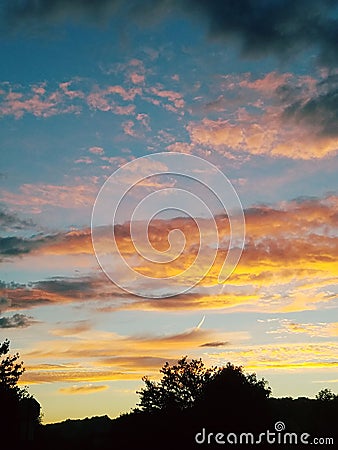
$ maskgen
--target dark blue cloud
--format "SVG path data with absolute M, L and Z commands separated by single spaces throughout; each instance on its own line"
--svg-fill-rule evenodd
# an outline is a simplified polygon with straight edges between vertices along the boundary
M 19 314 L 17 313 L 10 317 L 4 317 L 0 318 L 0 328 L 25 328 L 32 325 L 32 324 L 36 322 L 31 316 L 28 316 L 23 314 Z
M 171 13 L 182 14 L 207 23 L 210 35 L 222 39 L 227 42 L 234 40 L 238 41 L 243 55 L 250 57 L 276 56 L 283 58 L 297 54 L 304 50 L 317 51 L 320 63 L 329 66 L 336 65 L 338 58 L 337 46 L 338 38 L 338 0 L 211 0 L 135 0 L 127 2 L 120 0 L 7 0 L 2 3 L 2 14 L 6 22 L 13 27 L 20 25 L 24 28 L 29 23 L 41 24 L 64 20 L 75 22 L 82 19 L 100 22 L 107 21 L 113 14 L 123 14 L 126 21 L 135 20 L 146 24 L 155 19 L 160 19 Z

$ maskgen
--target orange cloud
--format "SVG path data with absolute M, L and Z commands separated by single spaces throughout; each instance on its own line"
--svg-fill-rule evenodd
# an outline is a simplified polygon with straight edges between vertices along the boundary
M 105 276 L 91 275 L 86 277 L 52 280 L 48 282 L 35 283 L 28 289 L 22 286 L 5 289 L 4 297 L 12 301 L 13 308 L 37 305 L 41 302 L 65 302 L 95 299 L 103 301 L 96 306 L 101 310 L 118 309 L 194 309 L 198 308 L 215 309 L 234 308 L 259 311 L 271 310 L 286 312 L 308 310 L 334 305 L 338 297 L 334 287 L 338 274 L 337 260 L 338 254 L 338 238 L 336 234 L 338 218 L 336 212 L 337 196 L 331 195 L 321 199 L 302 199 L 290 202 L 283 202 L 275 207 L 259 206 L 248 209 L 245 214 L 247 234 L 245 246 L 240 262 L 223 287 L 218 285 L 218 276 L 227 253 L 229 226 L 227 218 L 220 216 L 215 217 L 220 243 L 214 262 L 210 267 L 208 256 L 215 248 L 214 235 L 210 232 L 211 226 L 207 219 L 200 220 L 200 229 L 204 232 L 206 248 L 199 253 L 199 266 L 182 277 L 179 283 L 187 283 L 206 275 L 192 292 L 170 299 L 151 300 L 133 297 L 119 290 Z M 151 245 L 160 252 L 166 251 L 173 257 L 181 249 L 179 240 L 169 249 L 168 234 L 178 228 L 186 238 L 182 253 L 171 262 L 150 263 L 136 253 L 136 246 L 142 255 L 146 250 L 142 242 L 131 238 L 129 222 L 115 227 L 115 237 L 120 252 L 133 268 L 140 273 L 157 279 L 183 273 L 195 260 L 199 246 L 199 231 L 194 220 L 182 217 L 168 220 L 153 220 L 149 225 L 147 233 Z M 40 261 L 52 255 L 68 258 L 81 255 L 93 255 L 90 229 L 82 229 L 36 239 L 7 239 L 2 244 L 4 255 L 23 255 L 23 261 L 29 253 L 40 257 Z M 105 253 L 112 252 L 110 230 L 103 227 L 96 230 L 96 250 Z M 110 297 L 115 300 L 113 306 L 103 303 Z M 137 237 L 142 223 L 134 223 Z
M 25 372 L 20 381 L 20 385 L 32 384 L 36 384 L 58 382 L 94 382 L 103 381 L 126 380 L 131 380 L 140 379 L 140 375 L 131 374 L 120 372 L 113 372 L 110 370 L 94 370 L 91 368 L 86 367 L 80 368 L 82 370 L 71 370 L 65 371 L 57 370 L 35 371 L 33 366 L 31 366 L 31 372 Z
M 40 342 L 36 348 L 26 352 L 23 356 L 29 367 L 22 378 L 21 383 L 68 382 L 92 382 L 122 380 L 140 380 L 145 372 L 156 374 L 165 361 L 174 362 L 180 355 L 195 353 L 197 349 L 203 350 L 205 359 L 213 365 L 222 366 L 229 361 L 237 365 L 243 365 L 246 370 L 279 370 L 331 368 L 338 368 L 337 357 L 338 343 L 333 341 L 302 343 L 287 343 L 252 345 L 237 344 L 249 338 L 245 332 L 229 333 L 216 332 L 211 330 L 200 330 L 196 328 L 177 335 L 140 337 L 134 336 L 122 336 L 112 333 L 96 332 L 94 336 L 89 334 L 86 339 L 67 341 L 62 340 L 56 341 Z M 73 360 L 72 364 L 40 364 L 36 361 L 49 358 L 58 361 Z M 219 350 L 226 347 L 226 351 Z
M 200 123 L 190 122 L 187 127 L 192 144 L 211 147 L 222 153 L 227 147 L 237 152 L 245 152 L 255 155 L 268 155 L 272 157 L 286 157 L 294 159 L 305 159 L 322 158 L 329 155 L 333 155 L 338 149 L 336 137 L 322 136 L 316 133 L 316 125 L 305 125 L 297 127 L 281 117 L 282 111 L 275 108 L 270 108 L 260 116 L 242 111 L 236 121 L 203 119 Z
M 26 351 L 22 355 L 28 366 L 27 370 L 22 378 L 21 383 L 66 382 L 92 382 L 114 380 L 141 379 L 145 370 L 154 372 L 168 360 L 172 362 L 183 354 L 187 354 L 200 348 L 217 348 L 229 346 L 233 343 L 241 343 L 251 338 L 247 331 L 242 331 L 227 333 L 217 330 L 209 330 L 196 327 L 180 333 L 165 335 L 156 335 L 123 336 L 110 332 L 89 331 L 81 333 L 81 337 L 74 335 L 73 340 L 61 339 L 45 342 L 41 342 L 34 348 Z M 42 364 L 38 361 L 42 359 L 45 361 L 52 360 L 54 364 Z M 66 361 L 72 361 L 71 365 Z M 60 360 L 60 364 L 55 363 Z
M 111 355 L 122 356 L 122 355 L 137 356 L 151 352 L 151 356 L 163 357 L 163 349 L 167 352 L 181 353 L 187 350 L 196 349 L 204 345 L 213 342 L 223 342 L 228 344 L 230 342 L 242 342 L 247 340 L 251 337 L 247 331 L 227 333 L 215 330 L 209 330 L 196 327 L 177 334 L 153 336 L 154 335 L 134 336 L 123 336 L 109 332 L 89 331 L 71 341 L 67 341 L 66 348 L 64 340 L 54 340 L 47 345 L 44 343 L 40 343 L 37 348 L 26 353 L 26 357 L 30 359 L 53 357 L 53 360 L 62 359 L 100 358 L 111 358 Z
M 110 387 L 107 385 L 98 385 L 88 384 L 86 385 L 74 385 L 70 387 L 62 388 L 61 388 L 57 391 L 61 393 L 62 394 L 69 394 L 73 395 L 76 394 L 76 395 L 80 394 L 82 394 L 80 395 L 93 393 L 105 390 L 106 390 Z
M 315 79 L 308 76 L 297 76 L 290 73 L 280 74 L 276 72 L 271 72 L 255 80 L 250 74 L 220 76 L 220 82 L 213 87 L 215 91 L 219 88 L 220 94 L 216 100 L 207 102 L 202 108 L 206 112 L 227 111 L 227 119 L 221 117 L 216 120 L 205 118 L 198 122 L 190 122 L 187 126 L 192 145 L 196 148 L 201 147 L 209 148 L 229 157 L 235 157 L 245 153 L 251 155 L 267 155 L 273 157 L 283 157 L 308 160 L 330 156 L 334 155 L 338 149 L 335 121 L 335 108 L 333 100 L 336 88 L 335 81 L 328 76 L 321 79 Z
M 51 330 L 51 334 L 55 335 L 56 336 L 72 336 L 80 334 L 90 330 L 91 328 L 91 324 L 89 321 L 85 320 L 81 320 L 81 321 L 74 322 L 69 324 L 65 323 L 62 325 L 67 325 L 63 327 Z

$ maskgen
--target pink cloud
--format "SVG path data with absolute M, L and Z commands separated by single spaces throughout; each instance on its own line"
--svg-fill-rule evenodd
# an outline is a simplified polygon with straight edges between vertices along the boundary
M 294 76 L 290 73 L 286 73 L 280 74 L 276 72 L 270 72 L 265 75 L 261 78 L 254 80 L 250 80 L 250 74 L 247 74 L 245 78 L 237 83 L 240 87 L 258 91 L 264 93 L 272 93 L 278 88 L 286 83 Z
M 41 117 L 48 117 L 57 114 L 58 112 L 57 106 L 55 102 L 49 98 L 50 99 L 43 100 L 37 95 L 27 99 L 21 100 L 23 94 L 11 93 L 6 97 L 4 102 L 0 106 L 0 115 L 12 115 L 17 119 L 22 117 L 26 113 L 30 113 L 36 116 Z
M 144 113 L 139 113 L 138 115 L 137 113 L 136 119 L 142 124 L 145 129 L 149 131 L 151 130 L 150 125 L 150 119 L 148 115 Z
M 149 91 L 159 97 L 168 99 L 169 101 L 173 103 L 176 108 L 180 109 L 184 107 L 185 103 L 181 94 L 177 92 L 170 90 L 163 90 L 159 88 L 155 87 L 151 87 Z
M 107 157 L 103 156 L 101 159 L 103 160 L 101 161 L 105 161 L 111 165 L 109 165 L 101 166 L 102 169 L 107 170 L 109 169 L 110 171 L 112 168 L 112 166 L 117 166 L 119 167 L 127 163 L 128 161 L 128 160 L 122 157 Z
M 69 82 L 64 82 L 59 84 L 59 86 L 65 95 L 72 99 L 77 98 L 84 98 L 84 96 L 85 96 L 83 92 L 79 90 L 69 90 L 70 85 L 71 87 L 72 81 L 67 81 Z
M 118 85 L 114 85 L 116 86 L 110 86 L 106 89 L 106 93 L 109 94 L 117 94 L 121 96 L 123 100 L 128 101 L 132 100 L 134 99 L 136 95 L 140 95 L 141 93 L 141 89 L 137 88 L 128 89 L 128 90 Z
M 131 104 L 120 104 L 117 100 L 120 98 L 124 102 L 133 101 L 137 95 L 142 95 L 142 90 L 137 87 L 126 89 L 122 86 L 116 85 L 103 88 L 96 86 L 89 90 L 89 94 L 86 95 L 83 89 L 70 89 L 75 81 L 67 81 L 58 84 L 57 89 L 51 91 L 47 89 L 46 83 L 32 86 L 28 91 L 21 87 L 16 86 L 15 90 L 20 88 L 21 92 L 15 91 L 9 83 L 3 83 L 4 89 L 0 89 L 0 115 L 12 115 L 18 119 L 28 113 L 38 117 L 42 117 L 46 118 L 54 115 L 70 113 L 78 113 L 84 105 L 85 106 L 102 111 L 110 111 L 118 115 L 130 115 L 134 113 L 135 109 L 135 105 Z
M 125 134 L 133 137 L 137 137 L 137 133 L 134 128 L 135 125 L 133 121 L 129 120 L 124 122 L 123 122 L 122 126 Z
M 0 194 L 1 201 L 11 205 L 26 206 L 34 208 L 37 213 L 42 206 L 49 205 L 64 208 L 78 208 L 90 206 L 93 204 L 98 191 L 98 189 L 96 185 L 88 183 L 89 184 L 75 185 L 62 185 L 40 184 L 24 184 L 20 186 L 19 193 L 15 193 L 3 190 Z
M 32 85 L 28 92 L 17 92 L 8 84 L 6 84 L 7 91 L 1 90 L 0 94 L 2 97 L 0 100 L 0 115 L 12 115 L 18 119 L 28 113 L 38 117 L 42 117 L 46 118 L 57 114 L 76 113 L 80 111 L 80 105 L 66 104 L 65 89 L 61 90 L 56 90 L 49 93 L 47 92 L 46 83 L 36 85 Z
M 80 158 L 76 160 L 75 161 L 76 164 L 81 163 L 88 164 L 92 164 L 93 162 L 93 160 L 87 156 Z
M 40 95 L 44 95 L 46 93 L 45 84 L 41 85 L 37 85 L 32 87 L 32 91 L 36 94 Z
M 118 115 L 130 115 L 134 113 L 135 109 L 135 105 L 120 106 L 116 105 L 114 106 L 116 107 L 112 108 L 112 112 Z
M 129 115 L 133 113 L 135 109 L 135 105 L 132 104 L 128 105 L 121 105 L 117 104 L 115 100 L 111 96 L 115 94 L 119 94 L 123 100 L 132 100 L 139 91 L 135 89 L 127 91 L 123 87 L 119 86 L 111 86 L 105 89 L 99 89 L 94 92 L 90 93 L 87 97 L 87 102 L 89 106 L 93 109 L 104 111 L 110 111 L 118 115 Z
M 130 60 L 129 63 L 130 66 L 139 67 L 143 67 L 143 62 L 141 60 L 134 58 Z
M 94 146 L 92 147 L 90 147 L 88 151 L 93 154 L 99 155 L 103 155 L 104 153 L 104 149 L 102 147 Z
M 131 81 L 135 84 L 140 84 L 144 82 L 145 80 L 145 76 L 140 74 L 136 72 L 132 72 L 130 75 L 130 77 Z

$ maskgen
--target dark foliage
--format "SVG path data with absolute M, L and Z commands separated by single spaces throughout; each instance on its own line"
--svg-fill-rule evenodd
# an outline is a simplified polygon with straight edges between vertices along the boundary
M 192 407 L 196 401 L 202 397 L 206 388 L 218 375 L 220 371 L 216 367 L 206 368 L 201 359 L 198 360 L 192 359 L 189 363 L 186 356 L 178 361 L 177 365 L 170 366 L 168 362 L 160 369 L 160 373 L 164 375 L 159 382 L 152 381 L 147 377 L 142 377 L 146 387 L 137 392 L 140 396 L 140 402 L 138 405 L 140 410 L 146 412 L 151 412 L 175 409 L 183 410 Z
M 40 405 L 28 392 L 26 388 L 20 388 L 17 383 L 24 371 L 23 362 L 19 361 L 20 357 L 17 352 L 13 355 L 9 354 L 10 341 L 6 340 L 0 346 L 0 419 L 1 427 L 5 432 L 2 437 L 2 443 L 8 445 L 19 442 L 23 442 L 27 443 L 27 447 L 31 441 L 33 441 L 36 430 L 40 422 Z

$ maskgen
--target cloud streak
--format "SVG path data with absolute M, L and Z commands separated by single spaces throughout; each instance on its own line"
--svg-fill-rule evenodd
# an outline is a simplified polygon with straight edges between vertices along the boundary
M 86 385 L 75 385 L 70 387 L 62 388 L 61 388 L 57 391 L 62 394 L 73 395 L 81 395 L 94 393 L 106 390 L 110 387 L 107 385 L 98 385 L 88 384 Z
M 279 327 L 266 332 L 270 334 L 281 335 L 293 334 L 294 335 L 308 335 L 312 337 L 321 337 L 325 338 L 332 337 L 338 337 L 338 322 L 334 322 L 326 323 L 323 322 L 319 323 L 300 323 L 293 321 L 289 319 L 281 319 L 279 322 Z

